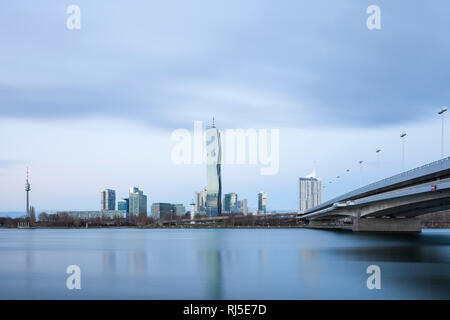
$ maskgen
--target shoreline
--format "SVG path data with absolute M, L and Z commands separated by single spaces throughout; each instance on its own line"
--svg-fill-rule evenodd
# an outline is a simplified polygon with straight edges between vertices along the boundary
M 197 226 L 182 225 L 178 226 L 93 226 L 88 228 L 84 227 L 76 227 L 54 226 L 37 226 L 29 228 L 5 227 L 1 226 L 0 229 L 19 229 L 23 230 L 30 229 L 72 229 L 79 230 L 86 229 L 84 230 L 93 229 L 146 229 L 144 230 L 153 229 L 317 229 L 324 230 L 319 228 L 314 228 L 303 226 Z M 449 227 L 422 227 L 423 230 L 446 230 L 450 229 L 450 225 Z

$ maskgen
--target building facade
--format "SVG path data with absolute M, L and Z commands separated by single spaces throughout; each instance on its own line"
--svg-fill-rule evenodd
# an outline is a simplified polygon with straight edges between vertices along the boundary
M 248 212 L 247 199 L 243 199 L 238 201 L 238 212 L 245 214 L 243 215 L 248 215 Z
M 266 201 L 267 197 L 265 192 L 264 191 L 260 191 L 262 192 L 258 193 L 258 214 L 265 214 L 266 212 Z
M 101 192 L 101 210 L 115 210 L 115 203 L 116 199 L 115 195 L 115 191 L 110 189 L 107 189 Z
M 174 213 L 174 209 L 172 204 L 168 203 L 153 203 L 151 207 L 151 216 L 155 219 L 160 219 L 164 217 L 165 215 Z
M 186 213 L 186 209 L 184 205 L 182 204 L 173 204 L 173 209 L 175 214 L 179 216 L 184 216 Z
M 142 214 L 146 216 L 147 214 L 147 196 L 143 194 L 143 190 L 139 188 L 135 187 L 131 187 L 133 188 L 130 188 L 129 197 L 129 209 L 129 215 L 133 217 L 136 217 Z
M 153 203 L 151 207 L 151 216 L 155 219 L 160 219 L 164 217 L 165 215 L 170 214 L 174 214 L 180 216 L 184 216 L 186 213 L 185 205 L 181 204 L 159 203 Z
M 234 213 L 238 212 L 238 198 L 236 193 L 229 193 L 224 195 L 224 207 L 223 209 L 225 213 Z
M 118 210 L 122 211 L 126 211 L 128 214 L 129 210 L 129 200 L 130 199 L 126 198 L 124 199 L 123 199 L 119 201 L 118 202 Z
M 305 178 L 299 178 L 299 212 L 304 212 L 304 211 L 312 208 L 321 204 L 321 198 L 322 184 L 321 180 L 314 177 L 307 177 Z
M 209 216 L 216 216 L 220 214 L 222 209 L 221 199 L 222 195 L 221 176 L 221 160 L 222 154 L 220 132 L 214 125 L 206 131 L 206 150 L 207 170 L 206 175 L 207 179 L 206 194 L 206 214 Z

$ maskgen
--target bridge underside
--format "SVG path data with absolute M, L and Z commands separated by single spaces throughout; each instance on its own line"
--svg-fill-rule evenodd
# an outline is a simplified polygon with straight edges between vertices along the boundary
M 336 207 L 309 217 L 303 220 L 305 225 L 309 227 L 329 229 L 329 228 L 344 229 L 355 231 L 416 232 L 421 232 L 421 225 L 420 220 L 417 216 L 446 210 L 450 209 L 450 190 L 443 190 L 436 192 L 429 192 L 407 196 L 392 198 L 391 199 L 363 201 L 353 204 Z

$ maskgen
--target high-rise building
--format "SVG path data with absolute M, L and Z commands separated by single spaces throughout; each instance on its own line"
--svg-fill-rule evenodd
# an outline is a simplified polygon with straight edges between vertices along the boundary
M 229 193 L 224 195 L 224 206 L 223 210 L 227 213 L 237 212 L 238 210 L 238 205 L 237 194 L 235 193 Z
M 142 214 L 147 215 L 147 196 L 143 194 L 143 190 L 139 188 L 135 187 L 131 187 L 133 188 L 130 188 L 129 197 L 129 215 L 132 216 L 138 216 Z
M 194 212 L 193 210 L 194 215 L 197 214 L 205 214 L 206 212 L 206 193 L 207 195 L 206 188 L 202 191 L 198 192 L 194 192 L 193 205 L 193 206 Z
M 258 214 L 265 214 L 266 212 L 266 199 L 267 197 L 265 192 L 264 191 L 260 191 L 262 192 L 258 193 Z
M 238 212 L 245 214 L 243 215 L 248 215 L 248 212 L 247 199 L 243 199 L 238 201 Z
M 200 193 L 198 192 L 194 192 L 194 197 L 191 205 L 191 212 L 195 214 L 197 214 L 199 212 L 200 204 Z
M 207 194 L 206 187 L 204 190 L 200 192 L 200 202 L 199 213 L 205 213 L 206 211 L 206 200 Z
M 304 211 L 312 208 L 321 204 L 321 197 L 322 183 L 320 179 L 311 176 L 303 178 L 303 177 L 299 178 L 299 212 L 304 212 Z
M 123 199 L 119 201 L 118 202 L 118 210 L 120 211 L 124 211 L 128 213 L 129 211 L 129 200 L 130 199 L 126 198 L 124 199 Z
M 116 199 L 115 195 L 115 191 L 110 189 L 107 189 L 102 192 L 101 193 L 101 210 L 115 210 L 115 203 Z
M 220 134 L 219 130 L 215 127 L 213 118 L 213 126 L 206 130 L 206 148 L 207 170 L 206 202 L 206 214 L 209 216 L 216 216 L 221 213 L 222 206 L 221 203 L 221 159 L 222 155 Z

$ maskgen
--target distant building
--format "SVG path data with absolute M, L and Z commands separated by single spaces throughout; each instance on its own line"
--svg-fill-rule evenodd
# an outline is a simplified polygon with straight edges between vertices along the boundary
M 234 213 L 238 211 L 238 201 L 237 194 L 235 193 L 227 193 L 229 194 L 225 194 L 224 199 L 224 208 L 223 208 L 225 213 Z
M 200 193 L 198 192 L 194 192 L 194 197 L 192 202 L 191 211 L 191 212 L 195 214 L 199 212 L 200 210 Z
M 147 215 L 147 196 L 143 194 L 143 190 L 139 188 L 135 187 L 131 187 L 133 188 L 130 188 L 129 197 L 129 215 L 132 216 L 138 216 L 142 214 Z
M 304 178 L 303 177 L 299 178 L 299 212 L 304 212 L 304 211 L 312 208 L 321 204 L 321 198 L 322 184 L 321 180 L 315 177 L 315 169 L 313 173 Z
M 186 209 L 184 205 L 182 204 L 173 204 L 173 210 L 176 215 L 182 216 L 186 214 Z
M 238 212 L 245 214 L 243 215 L 248 215 L 248 212 L 247 199 L 243 199 L 238 201 Z
M 258 214 L 265 214 L 266 212 L 266 199 L 267 197 L 265 192 L 264 191 L 260 191 L 262 192 L 258 193 Z
M 56 214 L 61 215 L 66 214 L 71 217 L 73 218 L 77 218 L 83 220 L 97 218 L 126 218 L 126 211 L 122 210 L 102 210 L 98 211 L 61 211 L 56 213 Z
M 174 213 L 174 209 L 172 204 L 168 203 L 153 203 L 151 207 L 151 216 L 155 219 L 160 219 L 166 215 L 168 214 L 172 214 Z
M 115 210 L 115 201 L 116 203 L 115 191 L 110 189 L 107 189 L 102 192 L 101 193 L 101 210 Z
M 165 215 L 170 214 L 174 214 L 180 216 L 184 216 L 186 213 L 185 205 L 181 204 L 159 203 L 153 203 L 151 207 L 151 216 L 156 219 L 160 219 L 164 217 Z
M 194 192 L 193 204 L 194 212 L 193 210 L 194 215 L 197 214 L 206 214 L 206 194 L 207 196 L 206 188 L 202 191 L 198 192 Z
M 126 211 L 128 214 L 129 210 L 129 200 L 130 199 L 126 198 L 125 199 L 118 201 L 118 210 L 122 211 Z

